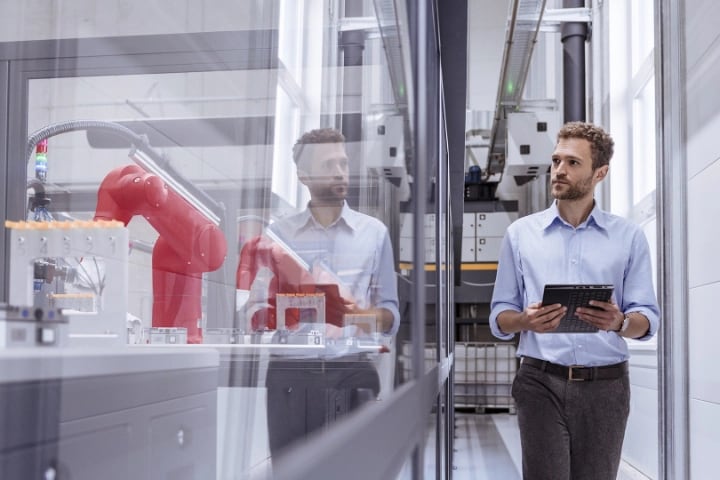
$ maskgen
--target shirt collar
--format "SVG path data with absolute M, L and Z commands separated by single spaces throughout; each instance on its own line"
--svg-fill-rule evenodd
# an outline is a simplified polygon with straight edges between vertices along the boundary
M 607 230 L 607 213 L 601 210 L 596 201 L 594 206 L 584 224 L 586 226 L 595 226 L 602 230 Z M 567 223 L 560 217 L 557 205 L 557 201 L 555 200 L 548 209 L 545 210 L 542 215 L 542 226 L 544 230 L 556 223 Z
M 357 230 L 359 227 L 359 217 L 357 213 L 348 206 L 347 201 L 344 202 L 339 218 L 326 228 L 329 229 L 345 225 L 352 230 Z M 295 219 L 294 231 L 299 232 L 311 228 L 317 228 L 324 229 L 324 227 L 318 223 L 312 215 L 308 204 L 305 210 L 299 213 Z

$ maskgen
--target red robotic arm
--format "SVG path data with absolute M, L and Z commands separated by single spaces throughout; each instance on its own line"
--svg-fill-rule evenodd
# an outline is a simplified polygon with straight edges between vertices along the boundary
M 253 331 L 272 330 L 276 329 L 276 297 L 277 293 L 290 294 L 324 293 L 325 297 L 325 308 L 326 322 L 341 327 L 343 326 L 343 315 L 350 312 L 351 303 L 341 296 L 337 284 L 318 284 L 311 274 L 294 260 L 286 251 L 268 237 L 263 235 L 252 239 L 243 246 L 236 274 L 236 285 L 238 289 L 250 291 L 250 301 L 259 302 L 267 307 L 256 310 L 250 306 L 253 313 L 250 319 L 250 324 Z M 270 272 L 270 279 L 263 292 L 254 292 L 254 285 L 259 272 L 263 268 Z M 295 309 L 288 309 L 285 313 L 286 328 L 295 329 L 300 321 L 299 311 Z M 261 298 L 254 297 L 259 293 Z
M 227 251 L 226 240 L 221 230 L 163 182 L 158 176 L 149 173 L 137 165 L 129 165 L 113 169 L 99 186 L 95 220 L 118 220 L 127 225 L 134 215 L 141 215 L 160 233 L 153 250 L 153 310 L 152 325 L 156 327 L 183 327 L 187 329 L 189 343 L 202 343 L 202 333 L 200 328 L 202 273 L 216 270 L 223 264 Z

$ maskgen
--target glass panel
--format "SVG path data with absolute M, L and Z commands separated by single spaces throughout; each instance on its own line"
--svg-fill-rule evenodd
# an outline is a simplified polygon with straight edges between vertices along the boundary
M 656 140 L 655 83 L 653 55 L 654 41 L 654 1 L 643 0 L 630 2 L 610 2 L 611 10 L 616 10 L 616 16 L 611 19 L 609 25 L 625 25 L 625 28 L 608 30 L 610 45 L 608 67 L 627 63 L 627 52 L 631 52 L 628 72 L 616 74 L 610 92 L 609 124 L 616 143 L 616 152 L 611 164 L 613 210 L 641 225 L 650 246 L 653 273 L 657 274 L 657 254 L 658 250 L 656 196 L 657 167 L 656 160 Z M 658 423 L 657 386 L 645 384 L 635 376 L 631 376 L 632 405 L 623 448 L 623 458 L 644 459 L 633 463 L 633 467 L 649 477 L 657 476 L 657 437 L 656 427 Z M 631 371 L 641 370 L 655 377 L 657 364 L 657 336 L 647 342 L 628 340 Z M 634 408 L 640 404 L 644 405 L 643 409 Z
M 655 79 L 653 75 L 633 102 L 633 137 L 632 141 L 633 153 L 633 160 L 632 164 L 633 170 L 633 198 L 636 205 L 646 196 L 656 190 L 656 156 L 655 152 L 656 138 L 656 132 L 653 119 L 655 115 Z
M 42 358 L 64 367 L 33 372 L 34 380 L 49 381 L 51 413 L 49 438 L 57 443 L 48 457 L 32 463 L 46 473 L 68 470 L 73 478 L 244 478 L 269 472 L 275 458 L 314 434 L 322 434 L 369 402 L 385 402 L 397 384 L 409 380 L 410 313 L 410 272 L 426 266 L 413 264 L 415 208 L 410 198 L 409 166 L 413 145 L 408 114 L 407 46 L 400 49 L 397 19 L 384 13 L 381 20 L 368 1 L 351 14 L 341 2 L 291 1 L 201 2 L 178 6 L 173 2 L 126 2 L 113 6 L 78 0 L 43 10 L 34 4 L 15 6 L 0 24 L 10 26 L 28 21 L 28 29 L 6 28 L 0 42 L 84 37 L 92 48 L 63 54 L 62 62 L 77 62 L 78 71 L 50 67 L 45 74 L 33 74 L 20 89 L 18 111 L 27 112 L 27 191 L 22 218 L 10 218 L 9 302 L 18 323 L 37 312 L 41 335 L 19 333 L 7 342 L 63 345 Z M 268 55 L 267 68 L 238 69 L 237 50 L 208 51 L 206 44 L 175 58 L 160 46 L 182 40 L 193 46 L 193 33 L 248 30 L 270 30 L 272 46 L 241 45 L 252 55 Z M 427 263 L 437 266 L 428 279 L 439 289 L 447 289 L 447 243 L 441 242 L 439 260 L 433 242 L 426 250 Z M 113 39 L 123 35 L 136 48 L 132 56 L 118 51 Z M 447 298 L 439 304 L 440 333 L 447 330 Z M 435 238 L 435 212 L 426 217 L 426 238 Z M 447 211 L 439 209 L 439 232 L 447 234 Z M 426 348 L 430 367 L 438 361 L 433 342 Z M 33 58 L 12 68 L 33 68 Z M 16 358 L 19 366 L 36 354 Z M 152 41 L 134 35 L 156 35 Z M 25 138 L 10 140 L 25 146 Z
M 259 2 L 226 0 L 221 3 L 211 0 L 178 3 L 173 0 L 125 0 L 108 4 L 95 0 L 71 0 L 60 3 L 32 2 L 4 2 L 3 14 L 0 18 L 0 42 L 55 39 L 130 36 L 182 33 L 251 30 L 270 28 L 277 25 L 277 1 Z
M 230 214 L 224 206 L 239 205 L 241 192 L 257 195 L 266 180 L 272 178 L 273 145 L 258 144 L 271 132 L 262 131 L 274 116 L 276 73 L 268 70 L 237 71 L 31 79 L 29 87 L 29 132 L 49 135 L 48 126 L 68 132 L 50 136 L 35 147 L 46 151 L 28 163 L 28 178 L 45 176 L 44 189 L 51 201 L 46 207 L 34 194 L 28 204 L 27 218 L 66 220 L 117 219 L 129 224 L 128 285 L 128 314 L 141 321 L 147 330 L 153 322 L 153 261 L 159 261 L 152 248 L 163 234 L 171 242 L 183 242 L 172 249 L 188 261 L 199 261 L 207 254 L 218 257 L 211 263 L 188 269 L 193 275 L 208 275 L 220 267 L 228 248 L 237 249 L 234 231 L 245 226 L 245 219 L 240 219 L 238 227 L 226 225 L 227 218 L 241 217 L 240 212 Z M 195 285 L 197 296 L 194 307 L 199 311 L 201 298 L 206 303 L 209 288 L 223 289 L 225 298 L 234 299 L 234 289 L 228 282 Z M 188 317 L 192 325 L 173 325 L 191 329 L 189 341 L 200 342 L 197 319 Z M 146 135 L 150 144 L 139 151 L 132 146 L 135 134 Z M 213 317 L 210 327 L 230 327 L 230 321 Z M 240 126 L 260 132 L 256 135 L 232 131 Z M 202 309 L 201 326 L 206 327 L 208 309 Z M 85 259 L 76 267 L 83 271 L 94 266 L 87 267 Z M 117 132 L 129 137 L 108 137 L 107 132 Z M 151 183 L 158 179 L 177 187 L 168 189 L 163 183 Z M 63 286 L 57 286 L 53 294 L 65 294 Z M 203 238 L 208 228 L 217 237 Z M 200 240 L 212 243 L 198 246 Z M 179 221 L 187 217 L 186 226 Z
M 637 74 L 640 67 L 653 50 L 654 40 L 654 2 L 651 0 L 635 0 L 630 2 L 632 27 L 631 31 L 632 39 L 632 75 Z

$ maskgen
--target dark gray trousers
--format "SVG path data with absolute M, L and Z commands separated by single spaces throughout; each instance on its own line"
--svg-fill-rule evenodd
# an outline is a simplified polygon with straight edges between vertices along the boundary
M 523 472 L 523 480 L 616 480 L 627 419 L 629 414 L 630 388 L 628 375 L 612 380 L 571 381 L 527 365 L 521 365 L 512 386 L 512 394 L 516 404 L 521 439 Z

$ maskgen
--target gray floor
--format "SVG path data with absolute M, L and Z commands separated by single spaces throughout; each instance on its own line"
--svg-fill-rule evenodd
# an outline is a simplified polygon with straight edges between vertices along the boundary
M 478 479 L 487 478 L 509 480 L 521 480 L 520 440 L 516 420 L 516 416 L 505 413 L 487 414 L 465 413 L 457 413 L 455 424 L 455 454 L 453 476 L 455 480 Z
M 521 464 L 520 441 L 516 414 L 498 413 L 489 414 L 456 412 L 455 430 L 456 430 L 453 480 L 510 480 L 521 479 Z M 649 480 L 647 477 L 623 462 L 618 475 L 618 480 Z M 434 470 L 428 470 L 425 479 L 434 478 Z
M 452 480 L 521 480 L 521 454 L 519 432 L 517 424 L 517 415 L 509 413 L 475 413 L 455 412 L 455 448 Z M 430 427 L 425 448 L 424 466 L 425 464 L 424 480 L 436 479 L 434 421 L 430 420 Z M 617 480 L 651 480 L 623 462 Z M 270 477 L 271 467 L 267 458 L 254 469 L 251 478 Z M 413 479 L 409 462 L 398 475 L 397 480 L 409 480 Z

